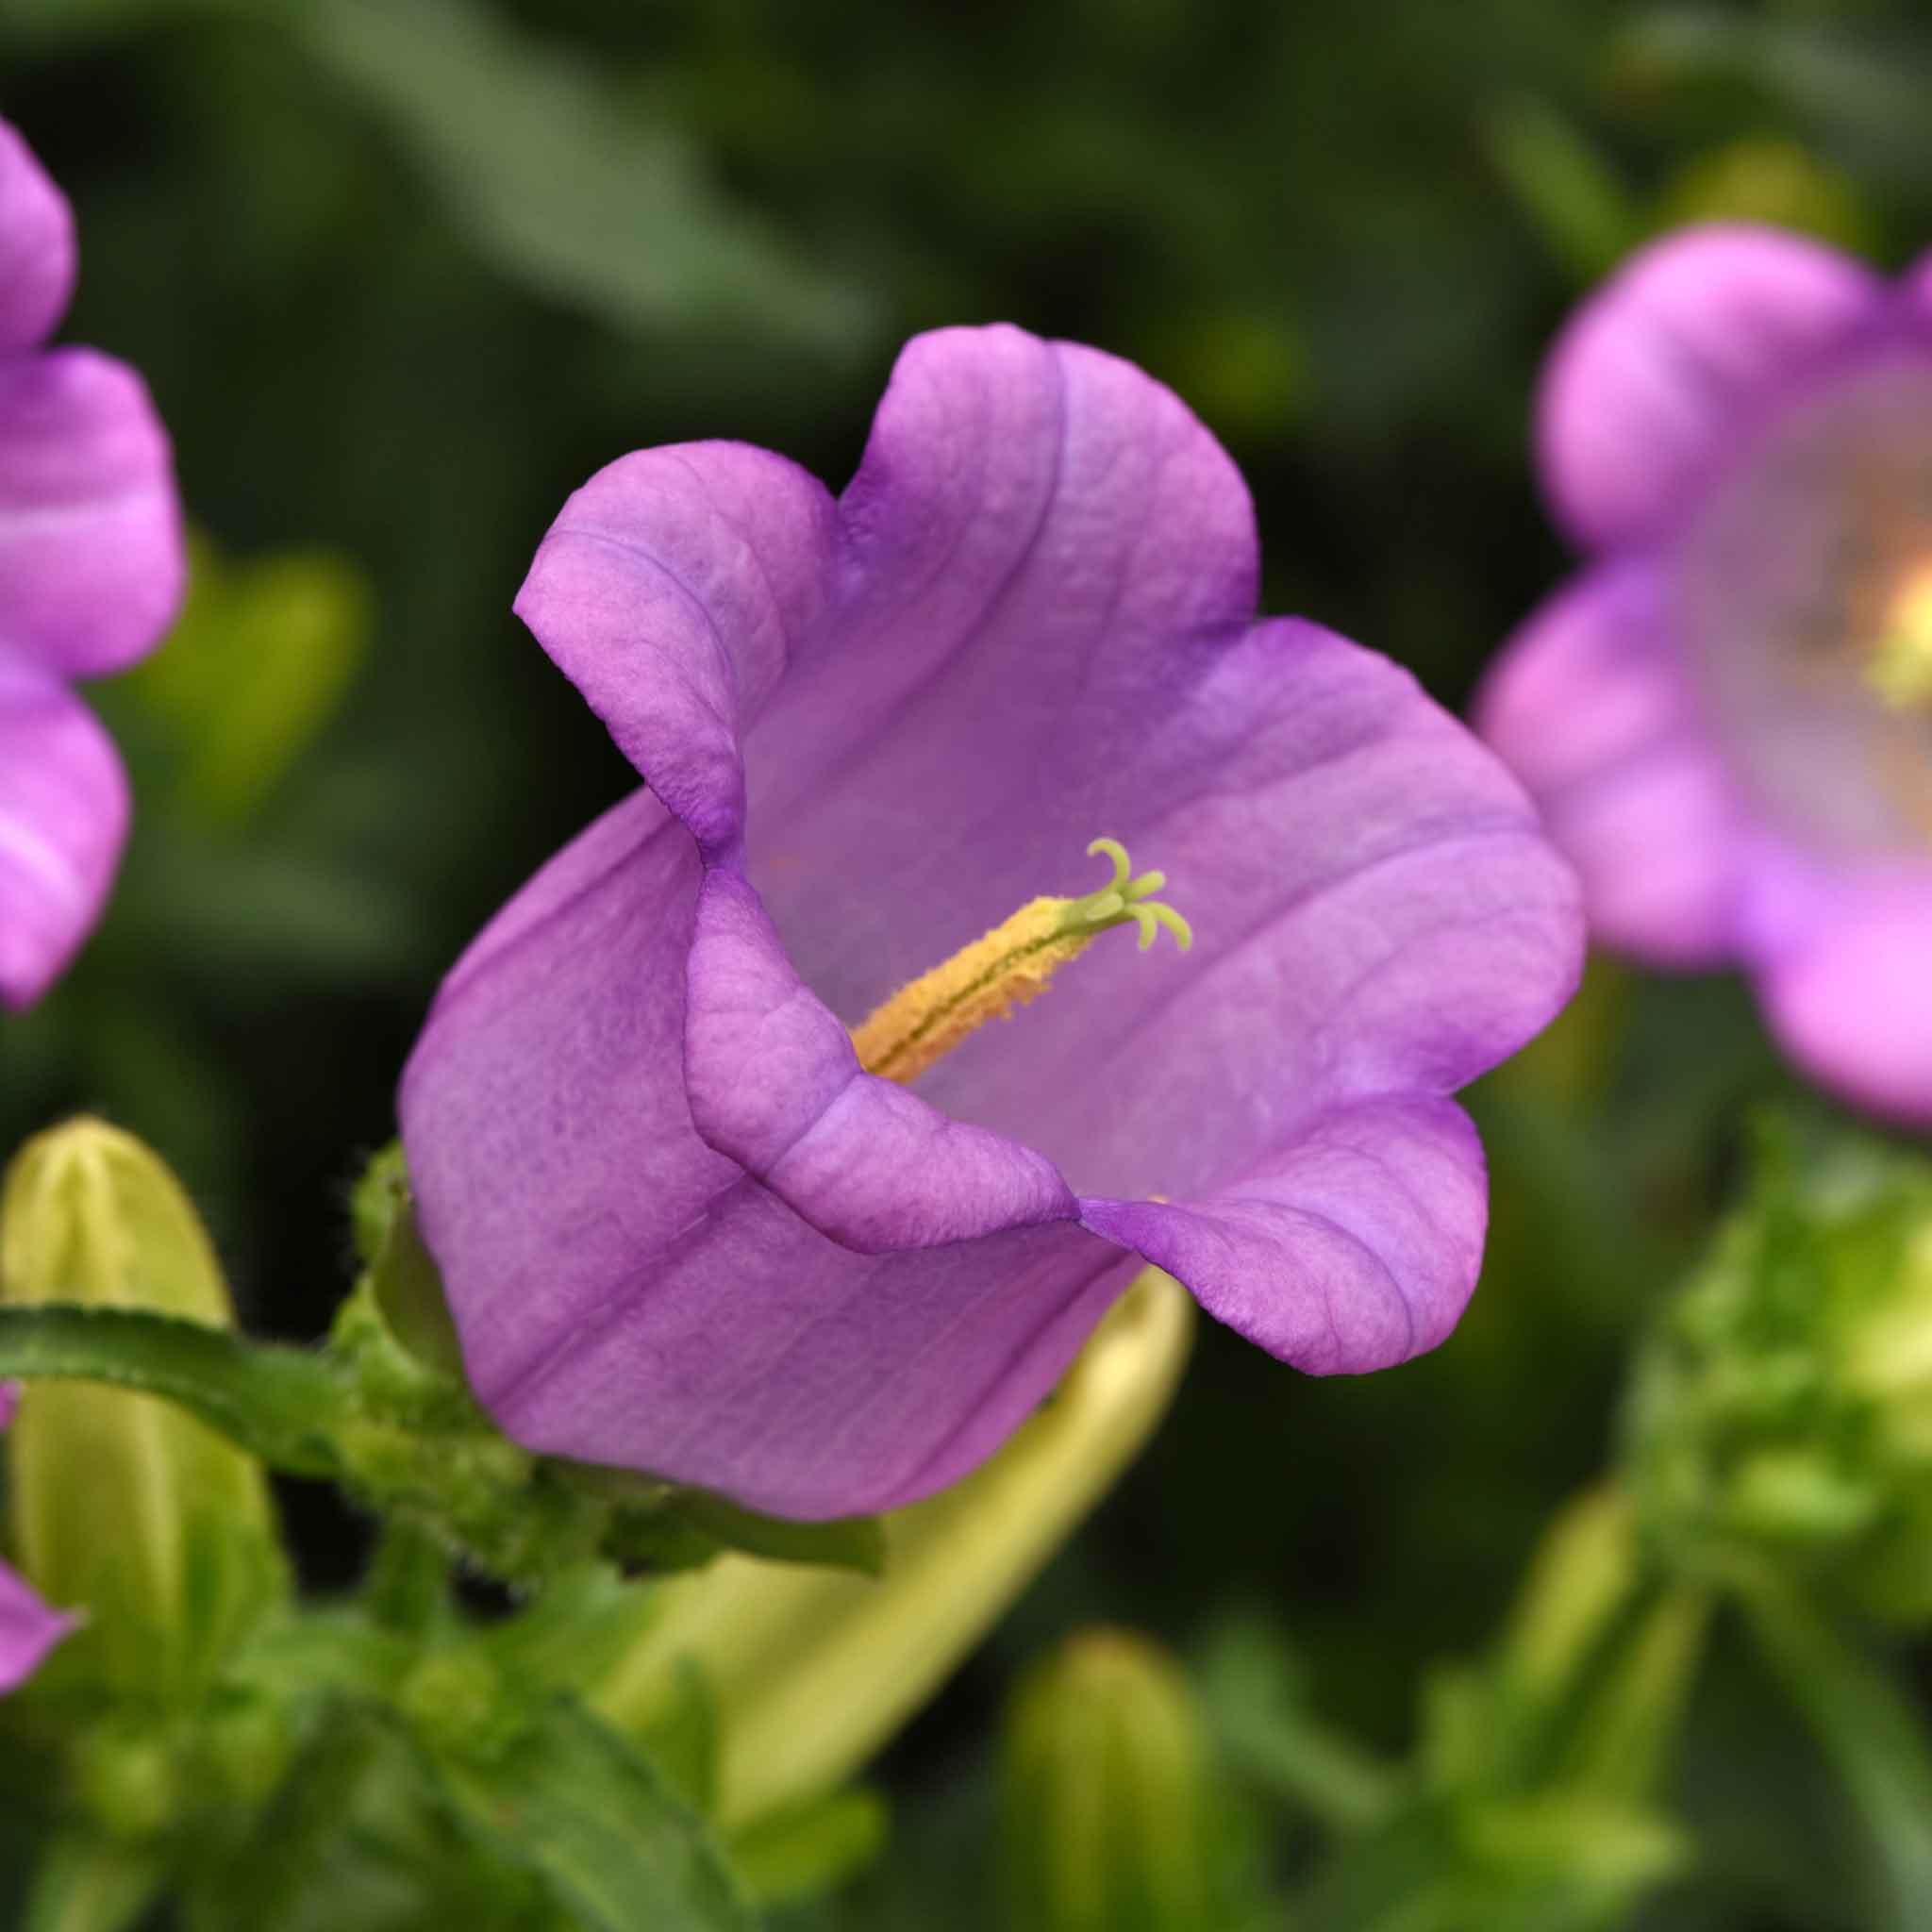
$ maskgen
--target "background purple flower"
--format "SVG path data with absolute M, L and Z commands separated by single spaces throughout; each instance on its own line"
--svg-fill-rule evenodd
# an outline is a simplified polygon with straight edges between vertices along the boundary
M 139 377 L 122 364 L 87 349 L 41 347 L 68 304 L 77 265 L 70 208 L 11 125 L 0 121 L 0 1004 L 25 1008 L 54 980 L 98 917 L 125 838 L 129 808 L 124 770 L 104 731 L 69 688 L 73 680 L 120 671 L 149 650 L 171 621 L 182 589 L 184 562 L 168 443 Z
M 1143 1257 L 1177 1274 L 1213 1314 L 1309 1372 L 1373 1370 L 1434 1345 L 1451 1329 L 1476 1277 L 1487 1206 L 1480 1148 L 1450 1092 L 1524 1042 L 1569 994 L 1580 943 L 1574 882 L 1500 764 L 1395 667 L 1305 623 L 1253 621 L 1257 565 L 1249 498 L 1226 456 L 1172 394 L 1111 357 L 996 327 L 924 336 L 902 354 L 856 478 L 841 499 L 779 457 L 725 442 L 648 451 L 617 461 L 572 497 L 541 549 L 516 608 L 649 783 L 554 858 L 481 935 L 446 981 L 405 1076 L 400 1115 L 426 1237 L 443 1270 L 476 1391 L 510 1433 L 539 1449 L 650 1471 L 800 1517 L 887 1507 L 932 1491 L 981 1460 L 1040 1399 Z M 1104 831 L 1167 872 L 1199 939 L 1191 956 L 1103 941 L 1026 1013 L 976 1035 L 908 1090 L 860 1072 L 846 1030 L 877 1002 L 1039 893 L 1093 885 L 1082 847 Z
M 6 1695 L 31 1675 L 51 1649 L 73 1628 L 73 1619 L 48 1608 L 11 1570 L 0 1562 L 0 1696 Z M 9 1384 L 0 1384 L 0 1432 L 10 1423 L 17 1401 L 17 1391 Z
M 1559 518 L 1591 561 L 1523 626 L 1493 671 L 1479 706 L 1480 728 L 1531 786 L 1555 837 L 1578 865 L 1594 930 L 1608 943 L 1669 967 L 1741 966 L 1754 976 L 1770 1023 L 1792 1056 L 1826 1083 L 1904 1120 L 1932 1122 L 1932 272 L 1923 268 L 1895 286 L 1819 244 L 1772 229 L 1709 226 L 1671 236 L 1638 256 L 1573 318 L 1545 368 L 1537 425 L 1543 481 Z

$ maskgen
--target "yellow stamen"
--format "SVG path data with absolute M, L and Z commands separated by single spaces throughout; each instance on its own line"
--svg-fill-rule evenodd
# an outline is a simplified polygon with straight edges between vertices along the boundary
M 1192 943 L 1191 928 L 1178 911 L 1150 897 L 1167 883 L 1158 871 L 1134 876 L 1125 848 L 1112 839 L 1097 839 L 1087 849 L 1109 858 L 1115 874 L 1106 888 L 1081 898 L 1039 897 L 941 965 L 898 991 L 852 1031 L 864 1070 L 903 1083 L 914 1079 L 991 1018 L 1006 1018 L 1045 991 L 1058 967 L 1075 958 L 1103 931 L 1132 922 L 1139 930 L 1141 951 L 1149 949 L 1163 925 L 1185 952 Z
M 1932 701 L 1932 564 L 1922 564 L 1907 575 L 1889 605 L 1883 628 L 1865 672 L 1868 680 L 1887 705 L 1902 710 Z

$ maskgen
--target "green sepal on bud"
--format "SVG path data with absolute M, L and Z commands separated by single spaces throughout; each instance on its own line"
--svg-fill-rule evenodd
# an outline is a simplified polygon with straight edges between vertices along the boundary
M 1022 1682 L 1008 1711 L 1002 1767 L 1001 1836 L 1011 1925 L 1019 1932 L 1194 1932 L 1227 1922 L 1208 1740 L 1195 1694 L 1180 1666 L 1154 1642 L 1132 1632 L 1102 1628 L 1076 1634 Z
M 85 1619 L 42 1675 L 46 1689 L 92 1681 L 155 1703 L 186 1702 L 205 1690 L 237 1641 L 289 1589 L 271 1497 L 259 1463 L 178 1407 L 155 1396 L 87 1383 L 35 1384 L 25 1391 L 8 1439 L 9 1557 L 46 1600 Z M 59 1302 L 89 1308 L 146 1310 L 213 1328 L 232 1327 L 233 1314 L 220 1264 L 192 1204 L 167 1167 L 136 1138 L 85 1117 L 41 1134 L 22 1147 L 0 1186 L 0 1305 L 25 1307 Z

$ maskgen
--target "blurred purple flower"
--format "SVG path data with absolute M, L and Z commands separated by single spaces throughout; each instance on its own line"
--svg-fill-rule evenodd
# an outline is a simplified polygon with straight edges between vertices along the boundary
M 48 1653 L 73 1627 L 75 1619 L 51 1610 L 4 1564 L 0 1564 L 0 1697 L 12 1690 L 33 1674 Z M 10 1384 L 0 1383 L 0 1432 L 10 1423 L 18 1392 Z
M 1772 229 L 1728 226 L 1685 230 L 1643 250 L 1573 318 L 1544 370 L 1538 429 L 1544 485 L 1560 520 L 1592 560 L 1528 621 L 1495 666 L 1478 705 L 1479 728 L 1530 785 L 1554 836 L 1579 867 L 1593 929 L 1609 944 L 1667 967 L 1742 966 L 1754 978 L 1770 1023 L 1791 1056 L 1823 1081 L 1895 1118 L 1932 1122 L 1932 266 L 1891 285 L 1820 244 Z
M 1250 500 L 1228 458 L 1170 392 L 1109 356 L 998 327 L 923 336 L 903 352 L 855 480 L 840 499 L 778 456 L 724 441 L 647 451 L 616 461 L 571 498 L 540 550 L 516 608 L 648 782 L 543 868 L 475 941 L 446 981 L 405 1075 L 400 1116 L 427 1242 L 442 1267 L 476 1391 L 508 1432 L 536 1449 L 651 1472 L 797 1517 L 905 1504 L 953 1480 L 988 1455 L 1042 1396 L 1143 1257 L 1177 1274 L 1214 1315 L 1310 1373 L 1374 1370 L 1433 1346 L 1452 1329 L 1475 1278 L 1487 1213 L 1481 1148 L 1450 1093 L 1535 1034 L 1571 991 L 1582 940 L 1574 881 L 1504 768 L 1393 665 L 1307 623 L 1253 620 L 1258 565 Z M 982 1028 L 908 1089 L 860 1070 L 847 1026 L 1071 870 L 1102 831 L 1160 860 L 1200 938 L 1191 955 L 1104 941 L 1013 1024 Z
M 77 264 L 69 206 L 11 125 L 0 120 L 0 1005 L 25 1008 L 57 977 L 99 916 L 125 838 L 129 809 L 125 776 L 110 741 L 69 688 L 72 680 L 121 670 L 147 652 L 171 621 L 182 590 L 184 563 L 169 447 L 141 379 L 121 363 L 84 348 L 40 346 L 68 305 Z

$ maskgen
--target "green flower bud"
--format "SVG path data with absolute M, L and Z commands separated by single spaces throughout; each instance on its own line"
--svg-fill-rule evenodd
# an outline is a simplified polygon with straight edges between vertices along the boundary
M 713 1709 L 712 1809 L 727 1829 L 747 1825 L 831 1790 L 862 1766 L 946 1678 L 1137 1454 L 1168 1407 L 1187 1357 L 1193 1317 L 1192 1301 L 1172 1279 L 1149 1269 L 1137 1278 L 1096 1330 L 1054 1395 L 986 1465 L 948 1491 L 884 1518 L 887 1556 L 882 1578 L 728 1555 L 659 1591 L 649 1624 L 591 1700 L 617 1724 L 642 1733 L 676 1722 L 695 1674 Z
M 50 1604 L 80 1611 L 86 1622 L 42 1674 L 42 1683 L 104 1681 L 125 1694 L 163 1701 L 187 1700 L 206 1685 L 239 1635 L 288 1588 L 269 1491 L 258 1464 L 170 1403 L 102 1385 L 45 1382 L 25 1389 L 7 1440 L 11 1557 L 17 1568 Z M 189 1200 L 165 1165 L 135 1138 L 85 1117 L 38 1136 L 22 1148 L 0 1185 L 0 1302 L 147 1308 L 216 1326 L 232 1322 L 220 1265 Z
M 1845 1134 L 1800 1150 L 1790 1130 L 1773 1126 L 1762 1135 L 1754 1182 L 1709 1259 L 1664 1312 L 1640 1368 L 1628 1426 L 1634 1493 L 1646 1527 L 1678 1565 L 1719 1577 L 1762 1564 L 1833 1586 L 1879 1614 L 1912 1624 L 1932 1617 L 1932 1162 L 1880 1142 Z
M 1217 1907 L 1223 1890 L 1208 1743 L 1193 1692 L 1179 1666 L 1154 1643 L 1129 1632 L 1102 1629 L 1078 1634 L 1023 1682 L 1007 1715 L 1002 1787 L 1002 1833 L 1012 1925 L 1019 1932 L 1197 1932 L 1226 1921 Z

